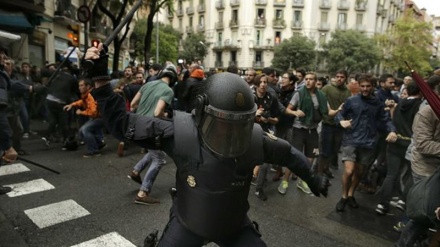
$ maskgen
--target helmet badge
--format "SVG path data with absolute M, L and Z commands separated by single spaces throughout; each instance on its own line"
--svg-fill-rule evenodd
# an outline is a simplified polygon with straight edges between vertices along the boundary
M 187 177 L 187 182 L 190 187 L 194 188 L 196 185 L 195 177 L 190 175 Z
M 242 107 L 245 105 L 245 99 L 244 94 L 239 92 L 239 93 L 236 94 L 235 102 L 237 106 Z

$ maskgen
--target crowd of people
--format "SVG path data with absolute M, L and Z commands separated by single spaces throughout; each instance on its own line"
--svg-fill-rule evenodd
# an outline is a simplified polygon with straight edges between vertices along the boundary
M 240 72 L 234 65 L 228 68 L 227 73 L 211 74 L 205 73 L 203 66 L 196 62 L 177 69 L 172 63 L 150 65 L 148 72 L 143 66 L 128 66 L 121 72 L 91 71 L 87 78 L 81 77 L 77 69 L 68 63 L 53 77 L 57 64 L 51 64 L 41 69 L 24 62 L 17 68 L 13 60 L 5 54 L 6 49 L 2 49 L 0 107 L 7 115 L 7 123 L 1 118 L 1 124 L 10 126 L 11 133 L 3 129 L 1 146 L 3 160 L 11 162 L 19 155 L 29 154 L 22 148 L 21 140 L 38 134 L 30 129 L 30 120 L 37 117 L 49 123 L 41 138 L 48 147 L 60 138 L 63 150 L 76 149 L 75 143 L 86 146 L 85 159 L 101 156 L 100 150 L 105 147 L 104 132 L 110 132 L 118 141 L 117 153 L 121 157 L 131 143 L 137 144 L 145 154 L 129 173 L 129 178 L 141 185 L 134 201 L 138 204 L 160 204 L 152 195 L 153 184 L 165 162 L 165 154 L 172 157 L 178 166 L 177 189 L 183 195 L 178 198 L 169 225 L 182 224 L 187 228 L 186 236 L 195 234 L 205 239 L 224 239 L 221 230 L 208 227 L 206 222 L 194 222 L 189 219 L 193 212 L 184 208 L 192 204 L 183 197 L 190 195 L 201 199 L 212 198 L 211 207 L 219 198 L 202 191 L 197 195 L 184 186 L 195 187 L 199 180 L 209 184 L 215 182 L 202 179 L 202 172 L 228 174 L 228 171 L 207 166 L 203 162 L 224 162 L 230 166 L 228 157 L 244 167 L 235 172 L 249 172 L 239 179 L 226 176 L 242 186 L 255 185 L 255 196 L 264 201 L 269 199 L 264 191 L 269 169 L 275 171 L 272 181 L 279 181 L 278 192 L 284 196 L 288 191 L 290 181 L 296 180 L 296 187 L 306 194 L 327 194 L 326 180 L 335 178 L 332 170 L 342 169 L 342 191 L 340 200 L 334 204 L 336 211 L 343 213 L 346 206 L 358 208 L 360 203 L 355 199 L 355 193 L 361 188 L 379 195 L 379 202 L 375 210 L 379 215 L 386 215 L 392 206 L 405 211 L 407 194 L 413 184 L 434 174 L 439 164 L 440 136 L 439 119 L 425 99 L 417 83 L 409 75 L 401 79 L 389 74 L 377 76 L 362 73 L 350 75 L 342 69 L 331 76 L 320 77 L 315 73 L 299 68 L 293 71 L 280 72 L 268 67 L 260 71 L 250 68 Z M 397 246 L 411 246 L 430 224 L 419 224 L 402 213 L 402 221 L 396 222 L 395 231 L 403 231 Z M 218 220 L 226 227 L 237 230 L 251 226 L 247 218 L 231 225 L 213 216 L 211 211 L 200 208 L 198 213 L 206 213 L 206 219 Z M 264 143 L 281 142 L 279 148 L 274 144 L 266 144 L 260 156 L 247 150 L 250 144 L 257 151 L 261 143 L 253 135 L 261 128 Z M 440 96 L 440 71 L 426 78 L 426 82 L 432 90 Z M 178 139 L 186 137 L 201 145 L 185 151 L 175 146 L 185 143 Z M 231 197 L 243 203 L 241 213 L 245 215 L 248 206 L 241 196 L 250 190 L 244 188 Z M 250 99 L 249 107 L 234 116 L 237 105 L 247 104 Z M 237 127 L 244 128 L 255 124 L 260 127 L 249 127 L 249 135 L 244 136 Z M 170 228 L 167 236 L 176 236 L 182 228 Z M 88 59 L 102 59 L 94 55 L 97 49 L 88 52 Z M 177 131 L 176 127 L 193 129 L 190 134 Z M 236 90 L 243 90 L 245 84 L 250 94 L 239 95 Z M 177 123 L 176 119 L 186 123 L 194 121 L 194 126 Z M 1 194 L 10 192 L 10 188 L 1 187 Z M 274 152 L 285 153 L 285 157 L 275 157 Z M 254 239 L 254 235 L 247 233 L 245 240 Z M 227 99 L 235 102 L 236 106 L 230 107 L 231 102 L 223 103 Z M 229 125 L 238 119 L 242 121 L 239 125 Z M 255 246 L 265 246 L 258 239 Z M 143 179 L 140 173 L 148 167 Z M 439 210 L 432 213 L 439 219 Z M 215 88 L 222 83 L 228 87 Z M 221 215 L 236 218 L 240 215 Z M 255 158 L 238 158 L 244 155 Z M 245 167 L 243 161 L 251 163 Z M 226 96 L 235 93 L 234 98 Z M 112 106 L 106 105 L 112 99 Z M 170 237 L 163 242 L 172 241 Z M 190 151 L 197 154 L 186 154 Z

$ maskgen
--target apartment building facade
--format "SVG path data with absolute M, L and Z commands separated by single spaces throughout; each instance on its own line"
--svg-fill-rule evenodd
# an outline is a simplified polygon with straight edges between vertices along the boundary
M 175 3 L 174 14 L 162 12 L 160 20 L 165 23 L 170 24 L 175 28 L 182 31 L 183 38 L 195 32 L 203 32 L 209 44 L 209 52 L 203 62 L 206 68 L 218 68 L 223 69 L 233 64 L 244 69 L 252 67 L 258 69 L 270 66 L 274 55 L 274 47 L 284 40 L 293 36 L 302 35 L 314 40 L 317 45 L 315 49 L 319 49 L 323 43 L 331 39 L 331 33 L 336 30 L 356 29 L 365 33 L 370 36 L 376 33 L 383 33 L 390 29 L 396 20 L 403 12 L 407 4 L 407 0 L 190 0 L 184 1 L 180 0 Z

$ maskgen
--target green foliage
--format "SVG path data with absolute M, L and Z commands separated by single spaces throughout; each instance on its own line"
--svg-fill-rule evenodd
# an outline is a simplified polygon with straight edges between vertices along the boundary
M 286 71 L 291 68 L 295 69 L 301 67 L 309 67 L 315 64 L 315 59 L 316 53 L 314 49 L 316 44 L 315 42 L 303 36 L 299 36 L 297 37 L 291 37 L 290 39 L 284 40 L 278 45 L 274 48 L 274 57 L 272 60 L 272 64 L 275 69 L 282 71 Z
M 332 34 L 332 39 L 327 43 L 323 45 L 324 50 L 323 54 L 327 62 L 327 66 L 328 72 L 332 74 L 341 69 L 345 69 L 349 73 L 358 72 L 362 72 L 364 73 L 370 71 L 380 60 L 380 52 L 375 40 L 356 30 L 350 30 L 342 31 L 338 30 Z
M 172 61 L 174 64 L 178 57 L 178 45 L 180 37 L 180 33 L 176 30 L 170 25 L 165 25 L 160 23 L 159 26 L 159 63 L 162 63 L 166 61 Z M 136 38 L 135 51 L 135 56 L 137 60 L 143 61 L 144 55 L 144 41 L 143 37 L 145 36 L 147 28 L 147 19 L 141 19 L 137 21 L 137 22 L 133 32 Z M 152 58 L 156 59 L 155 58 L 156 50 L 156 24 L 154 24 L 152 35 L 151 50 L 152 54 Z
M 180 51 L 179 58 L 184 59 L 185 59 L 187 63 L 199 60 L 203 60 L 205 56 L 206 56 L 208 52 L 208 48 L 209 44 L 206 41 L 205 35 L 202 33 L 194 33 L 190 35 L 188 35 L 182 42 L 183 51 Z
M 411 10 L 407 10 L 395 23 L 394 29 L 386 34 L 377 36 L 377 40 L 383 48 L 383 59 L 385 68 L 389 70 L 403 72 L 404 74 L 408 74 L 409 70 L 404 62 L 407 61 L 413 69 L 421 74 L 425 74 L 431 71 L 430 58 L 432 54 L 432 46 L 433 38 L 431 32 L 431 24 L 419 20 L 415 18 Z

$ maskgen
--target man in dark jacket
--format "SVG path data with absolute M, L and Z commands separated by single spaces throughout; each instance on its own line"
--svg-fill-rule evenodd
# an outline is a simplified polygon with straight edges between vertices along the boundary
M 185 111 L 189 113 L 194 109 L 195 105 L 196 97 L 201 93 L 203 85 L 204 79 L 204 73 L 200 66 L 196 65 L 197 67 L 193 69 L 191 73 L 189 78 L 186 81 L 184 85 L 184 89 L 182 97 L 184 106 L 185 106 Z
M 388 113 L 384 111 L 385 105 L 376 98 L 373 93 L 373 85 L 368 76 L 364 75 L 358 77 L 361 93 L 351 97 L 346 100 L 342 109 L 336 116 L 335 121 L 341 125 L 345 129 L 342 140 L 342 159 L 345 167 L 342 179 L 342 197 L 335 207 L 338 212 L 343 211 L 347 203 L 354 208 L 358 207 L 354 194 L 361 178 L 365 167 L 367 167 L 373 163 L 375 158 L 375 153 L 374 148 L 377 143 L 377 133 L 380 126 L 385 126 L 389 134 L 385 141 L 394 142 L 397 140 L 396 129 L 392 123 Z

